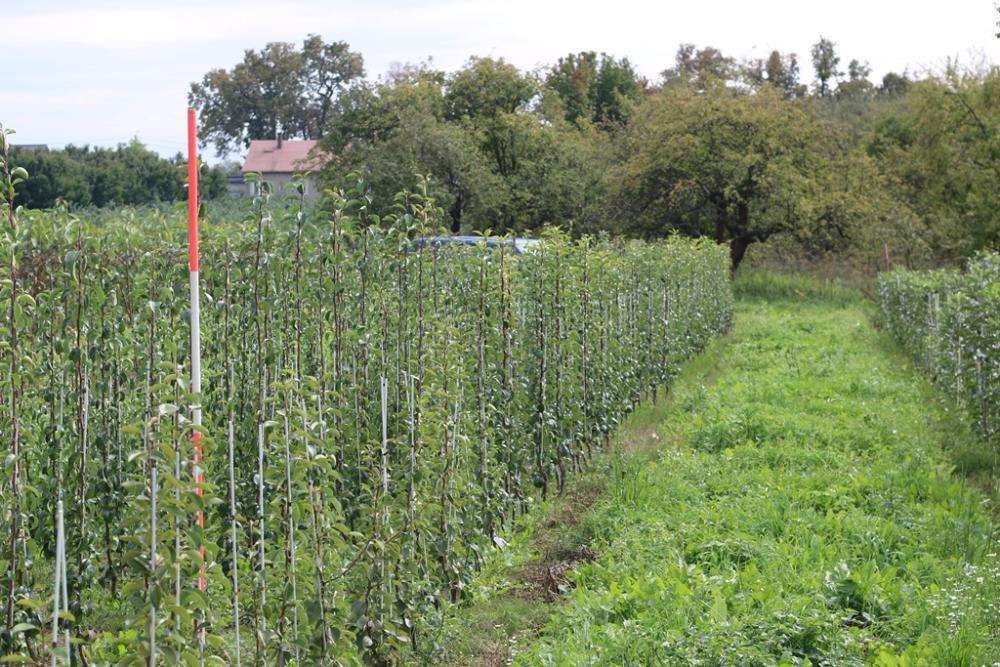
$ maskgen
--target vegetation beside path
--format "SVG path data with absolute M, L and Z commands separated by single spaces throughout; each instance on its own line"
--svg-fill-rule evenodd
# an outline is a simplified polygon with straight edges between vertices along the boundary
M 478 580 L 473 603 L 454 618 L 441 644 L 455 664 L 819 664 L 936 665 L 994 664 L 1000 657 L 1000 550 L 990 489 L 969 481 L 995 478 L 990 457 L 970 455 L 979 445 L 952 405 L 940 399 L 907 360 L 871 323 L 871 308 L 840 288 L 805 289 L 788 281 L 744 281 L 734 331 L 685 368 L 669 398 L 636 413 L 620 434 L 622 447 L 588 483 L 602 490 L 575 511 L 553 507 L 512 542 L 513 547 Z M 540 560 L 561 569 L 557 595 L 522 595 L 525 571 Z M 550 558 L 561 549 L 586 558 Z

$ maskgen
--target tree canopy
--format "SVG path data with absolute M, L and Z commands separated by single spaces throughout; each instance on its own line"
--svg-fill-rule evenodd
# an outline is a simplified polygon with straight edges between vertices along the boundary
M 628 119 L 632 107 L 641 98 L 645 83 L 636 73 L 627 58 L 618 59 L 605 53 L 599 55 L 591 51 L 568 55 L 559 59 L 546 75 L 545 84 L 559 99 L 565 108 L 565 119 L 576 124 L 583 118 L 599 125 L 624 123 Z
M 681 44 L 656 81 L 644 80 L 627 57 L 587 50 L 566 54 L 551 65 L 525 72 L 502 58 L 472 56 L 462 68 L 447 73 L 427 63 L 398 66 L 377 80 L 364 79 L 361 57 L 345 44 L 309 36 L 300 48 L 279 42 L 251 52 L 231 70 L 213 70 L 192 87 L 191 99 L 203 111 L 204 140 L 222 151 L 238 149 L 251 138 L 270 137 L 280 128 L 289 136 L 317 137 L 332 158 L 322 177 L 328 188 L 347 188 L 364 176 L 374 206 L 392 206 L 394 193 L 423 183 L 448 214 L 453 230 L 531 231 L 554 224 L 578 233 L 655 236 L 677 233 L 709 236 L 729 246 L 735 267 L 750 244 L 781 235 L 813 253 L 852 251 L 872 254 L 891 244 L 915 262 L 954 261 L 998 244 L 997 159 L 997 68 L 961 69 L 921 77 L 889 71 L 876 83 L 871 65 L 857 54 L 841 54 L 834 40 L 821 35 L 808 54 L 811 73 L 802 72 L 800 55 L 774 50 L 759 58 L 737 59 L 710 45 Z
M 1000 69 L 994 67 L 980 72 L 961 72 L 953 67 L 942 76 L 930 78 L 911 84 L 908 93 L 893 107 L 880 113 L 876 127 L 867 140 L 868 151 L 884 169 L 896 198 L 907 206 L 920 220 L 926 236 L 942 255 L 953 257 L 965 257 L 981 250 L 1000 248 L 1000 135 Z
M 18 190 L 16 202 L 28 208 L 51 208 L 59 201 L 78 206 L 104 206 L 114 204 L 143 204 L 175 201 L 186 196 L 186 160 L 180 155 L 168 160 L 145 147 L 137 139 L 112 149 L 70 146 L 63 150 L 34 150 L 13 148 L 12 161 L 27 170 L 30 176 Z M 204 198 L 214 198 L 226 193 L 226 178 L 222 169 L 203 166 L 201 189 Z
M 766 82 L 780 90 L 788 98 L 800 98 L 805 96 L 807 89 L 799 80 L 799 68 L 797 56 L 793 53 L 783 54 L 774 49 L 766 59 L 752 59 L 747 65 L 746 71 L 749 82 L 753 85 L 758 86 Z
M 222 156 L 239 151 L 255 138 L 316 138 L 329 159 L 319 176 L 326 191 L 353 189 L 363 180 L 373 209 L 395 208 L 399 191 L 424 189 L 445 212 L 453 232 L 535 233 L 554 225 L 575 234 L 654 237 L 675 234 L 710 237 L 727 245 L 735 269 L 751 244 L 782 237 L 809 255 L 854 252 L 872 265 L 888 246 L 908 264 L 957 263 L 1000 244 L 1000 67 L 990 64 L 969 68 L 954 63 L 935 73 L 883 72 L 879 82 L 862 54 L 841 54 L 834 40 L 821 35 L 810 50 L 811 76 L 801 70 L 799 54 L 774 50 L 761 57 L 738 59 L 711 45 L 681 44 L 656 80 L 646 80 L 626 56 L 586 50 L 570 53 L 528 72 L 499 57 L 471 57 L 456 71 L 443 71 L 429 62 L 397 65 L 377 79 L 366 79 L 362 57 L 346 43 L 309 35 L 299 45 L 276 41 L 251 50 L 234 67 L 211 70 L 191 86 L 189 99 L 201 112 L 201 141 Z M 33 175 L 20 191 L 18 203 L 33 207 L 54 206 L 58 198 L 78 206 L 172 201 L 183 196 L 182 159 L 165 160 L 136 142 L 113 149 L 70 148 L 48 152 L 14 150 L 14 163 Z M 208 197 L 225 192 L 225 167 L 205 170 L 203 190 Z
M 447 75 L 426 65 L 398 69 L 377 84 L 361 83 L 342 94 L 333 111 L 323 146 L 336 157 L 325 174 L 330 185 L 346 187 L 357 172 L 367 179 L 375 205 L 387 205 L 399 190 L 414 187 L 425 176 L 432 193 L 448 213 L 453 231 L 535 229 L 548 224 L 568 225 L 594 208 L 601 189 L 600 159 L 595 153 L 603 143 L 593 126 L 580 129 L 565 119 L 562 101 L 542 96 L 543 82 L 500 59 L 472 58 L 463 69 Z
M 835 44 L 825 37 L 821 37 L 811 50 L 812 61 L 816 76 L 816 91 L 819 96 L 829 96 L 833 90 L 833 82 L 843 74 L 838 70 L 840 59 L 835 50 Z
M 624 159 L 613 171 L 614 190 L 622 215 L 621 223 L 642 236 L 661 236 L 675 229 L 691 235 L 711 235 L 720 243 L 729 242 L 734 266 L 739 264 L 748 245 L 807 222 L 804 201 L 815 188 L 815 174 L 820 167 L 816 123 L 801 107 L 786 103 L 780 90 L 768 85 L 751 96 L 716 83 L 702 91 L 690 86 L 665 88 L 644 107 L 625 136 Z
M 725 82 L 736 77 L 739 72 L 736 62 L 733 58 L 726 56 L 716 48 L 709 46 L 698 49 L 694 44 L 687 43 L 680 45 L 676 53 L 674 66 L 663 71 L 661 75 L 665 85 L 680 83 L 690 85 L 699 90 L 704 90 L 713 83 L 721 81 Z
M 303 42 L 301 50 L 289 42 L 271 42 L 262 49 L 245 51 L 243 60 L 231 69 L 213 69 L 190 87 L 189 102 L 200 110 L 200 138 L 203 144 L 211 143 L 219 154 L 223 155 L 247 146 L 253 138 L 273 138 L 280 130 L 286 137 L 319 138 L 324 134 L 329 116 L 339 94 L 352 82 L 364 76 L 363 58 L 359 53 L 351 51 L 345 42 L 325 43 L 318 35 L 310 35 Z

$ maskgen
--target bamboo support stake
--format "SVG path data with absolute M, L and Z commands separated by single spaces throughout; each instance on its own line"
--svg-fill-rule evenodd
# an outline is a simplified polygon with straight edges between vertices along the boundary
M 65 584 L 63 573 L 64 546 L 63 519 L 63 501 L 61 497 L 57 502 L 56 521 L 56 558 L 54 572 L 53 601 L 52 628 L 52 648 L 51 663 L 52 667 L 57 667 L 57 653 L 59 642 L 59 616 L 64 606 L 64 600 L 62 596 Z M 67 649 L 68 647 L 68 632 L 67 634 Z M 67 660 L 70 658 L 67 650 Z
M 298 607 L 295 526 L 293 514 L 292 459 L 290 445 L 291 437 L 290 414 L 291 407 L 288 398 L 288 388 L 284 392 L 284 446 L 286 485 L 286 528 L 287 533 L 286 544 L 286 574 L 291 587 L 292 607 L 293 648 L 297 664 L 299 660 L 298 633 Z M 282 640 L 284 639 L 282 627 Z
M 64 612 L 69 612 L 67 566 L 64 511 L 61 499 L 58 510 L 57 529 L 61 537 L 57 544 L 58 555 L 57 559 L 60 569 L 57 581 L 61 589 L 62 608 Z M 71 635 L 69 627 L 64 630 L 64 646 L 67 662 L 70 663 L 72 659 L 71 650 Z
M 387 378 L 383 376 L 380 380 L 381 412 L 381 447 L 380 451 L 381 461 L 382 492 L 383 498 L 387 498 L 389 487 L 388 456 L 388 382 Z M 387 516 L 383 519 L 387 522 Z
M 381 509 L 380 526 L 378 532 L 383 544 L 379 558 L 381 583 L 380 584 L 380 610 L 382 627 L 385 627 L 385 614 L 386 600 L 392 600 L 392 594 L 386 595 L 386 587 L 392 585 L 386 581 L 385 552 L 385 541 L 389 539 L 390 526 L 389 517 L 389 496 L 388 437 L 388 379 L 383 375 L 380 379 L 381 429 L 380 460 L 381 474 L 381 497 L 380 501 Z
M 149 645 L 148 666 L 153 667 L 156 663 L 156 634 L 157 620 L 156 605 L 151 591 L 156 575 L 157 523 L 157 505 L 158 483 L 156 458 L 153 448 L 151 430 L 153 417 L 152 412 L 152 383 L 156 312 L 150 311 L 150 326 L 148 342 L 145 391 L 146 399 L 146 417 L 144 427 L 144 442 L 147 454 L 147 463 L 149 471 L 150 524 L 149 565 L 149 580 L 147 584 L 147 593 L 150 602 Z
M 233 591 L 233 618 L 235 637 L 235 666 L 241 667 L 239 591 L 237 525 L 234 462 L 234 416 L 230 413 L 227 425 L 229 498 L 231 517 L 231 537 L 232 559 L 231 571 Z
M 226 247 L 224 317 L 224 328 L 225 392 L 228 416 L 227 425 L 229 506 L 231 518 L 231 571 L 233 595 L 233 619 L 235 638 L 235 666 L 241 667 L 241 650 L 239 604 L 238 548 L 234 449 L 234 423 L 235 419 L 232 394 L 234 384 L 233 369 L 230 357 L 229 339 L 230 335 L 231 277 L 231 256 Z

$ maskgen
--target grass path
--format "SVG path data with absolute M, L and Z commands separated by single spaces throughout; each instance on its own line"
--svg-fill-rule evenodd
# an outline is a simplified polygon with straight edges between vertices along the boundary
M 983 494 L 953 471 L 954 453 L 970 446 L 970 436 L 899 353 L 870 325 L 870 313 L 861 302 L 743 300 L 738 307 L 736 328 L 685 369 L 669 399 L 639 411 L 624 433 L 653 444 L 605 465 L 606 487 L 581 510 L 561 540 L 586 545 L 596 557 L 573 562 L 560 603 L 509 594 L 511 575 L 527 558 L 515 549 L 502 564 L 486 571 L 475 604 L 449 630 L 455 662 L 574 665 L 763 664 L 991 665 L 1000 660 L 1000 561 L 995 518 Z M 502 651 L 482 652 L 487 627 L 510 642 Z M 543 525 L 526 532 L 529 551 Z

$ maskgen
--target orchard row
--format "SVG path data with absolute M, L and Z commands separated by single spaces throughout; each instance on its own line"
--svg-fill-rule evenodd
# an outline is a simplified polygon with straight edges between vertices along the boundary
M 189 294 L 180 212 L 126 209 L 83 215 L 64 210 L 5 212 L 3 251 L 13 278 L 2 283 L 0 432 L 5 460 L 0 498 L 3 653 L 39 661 L 72 653 L 94 662 L 168 663 L 202 657 L 218 664 L 327 664 L 336 661 L 392 661 L 402 650 L 432 653 L 435 626 L 490 551 L 504 546 L 503 532 L 538 500 L 555 493 L 599 451 L 608 447 L 612 431 L 638 402 L 668 386 L 680 363 L 729 326 L 732 307 L 727 252 L 711 242 L 675 239 L 654 243 L 578 240 L 553 231 L 525 253 L 511 245 L 423 246 L 418 239 L 441 230 L 444 215 L 425 195 L 401 194 L 392 213 L 377 217 L 360 187 L 319 210 L 307 210 L 300 198 L 272 198 L 266 189 L 238 214 L 204 217 L 202 248 L 202 395 L 189 392 Z M 203 410 L 204 484 L 194 482 L 191 411 L 196 404 Z
M 994 447 L 1000 447 L 1000 254 L 984 254 L 970 262 L 966 271 L 942 270 L 924 272 L 897 270 L 880 277 L 878 287 L 883 317 L 889 330 L 931 374 L 936 383 L 959 402 L 968 412 L 983 437 Z

